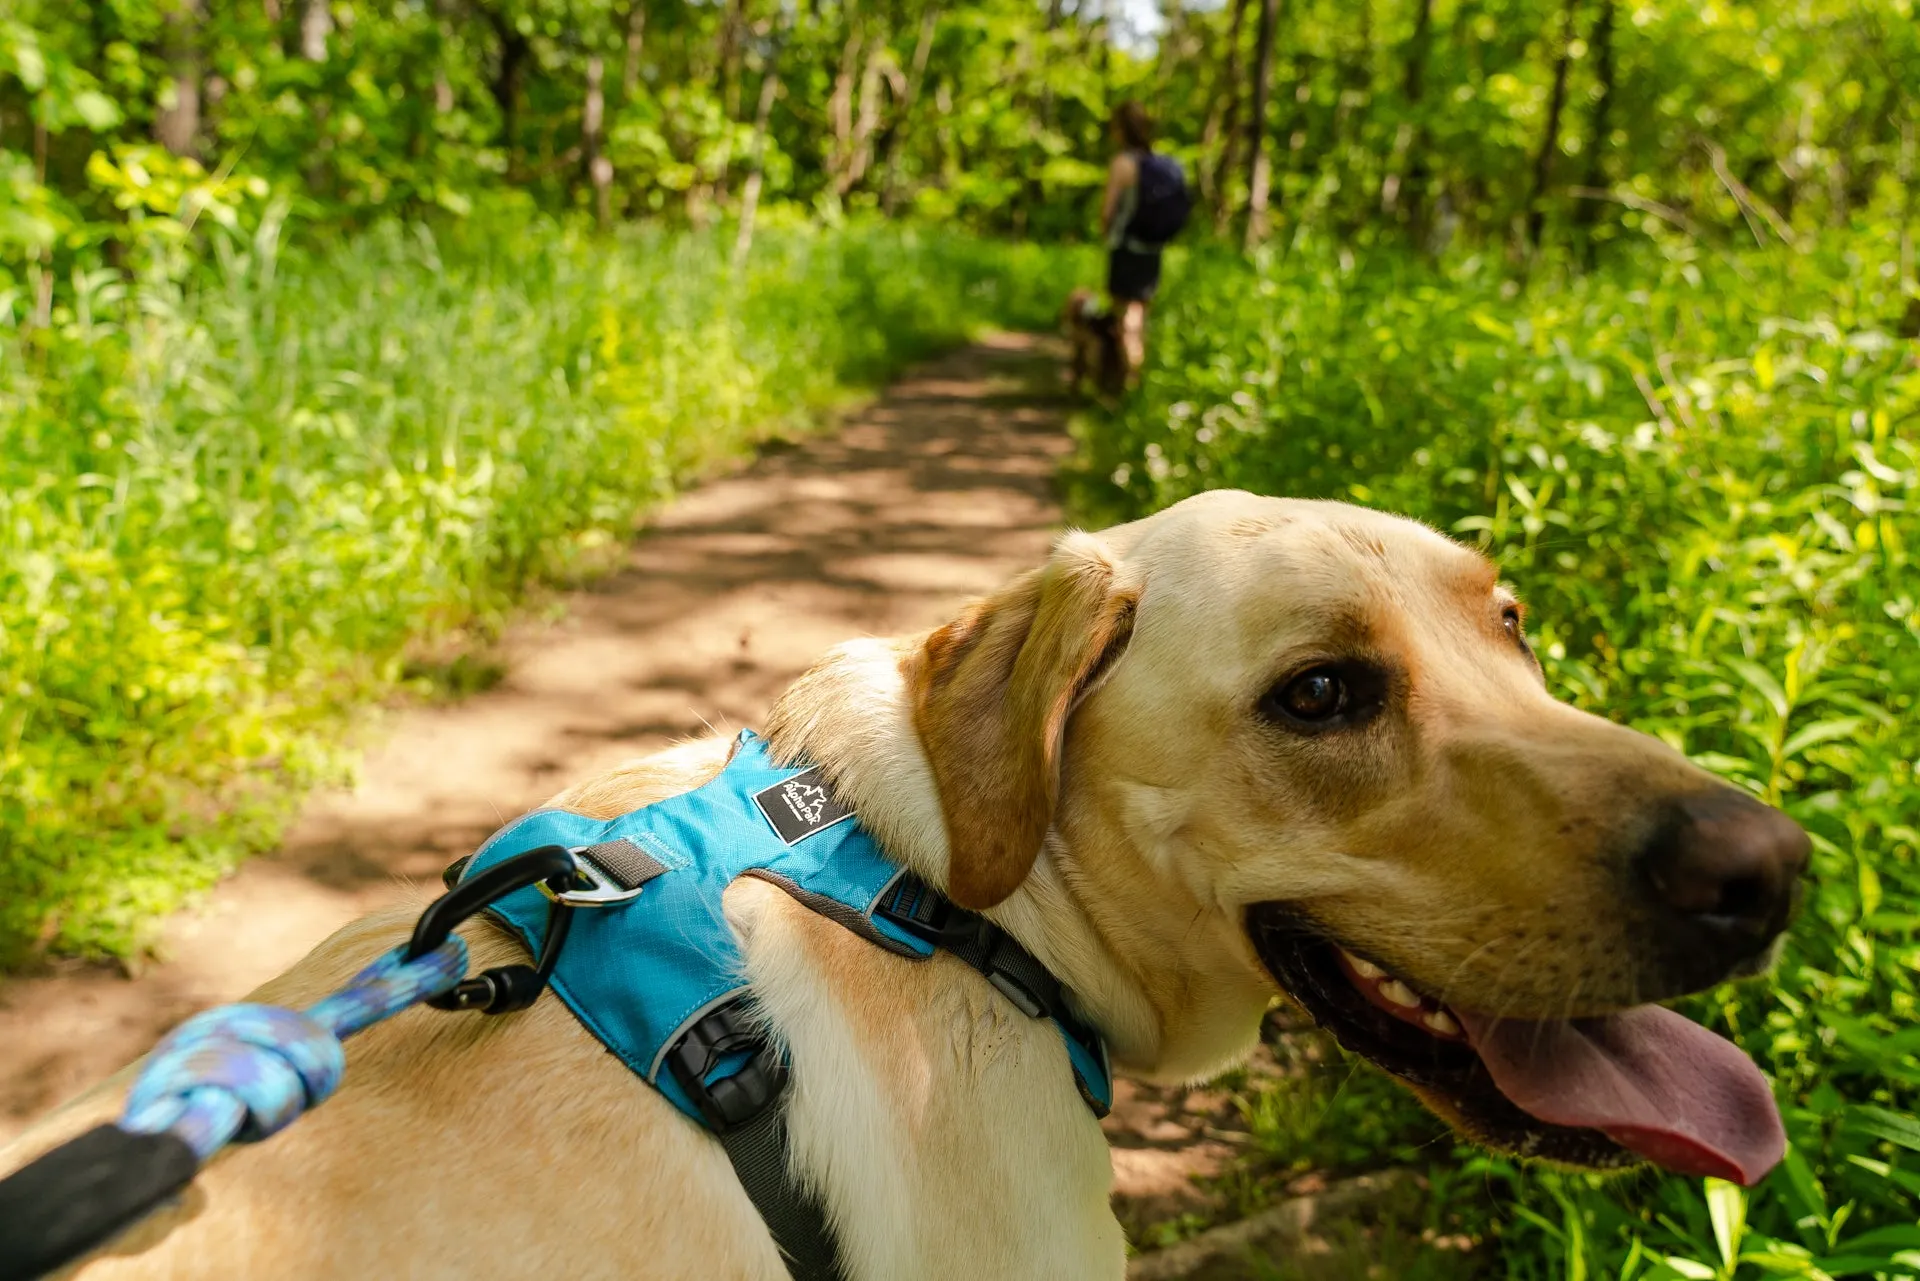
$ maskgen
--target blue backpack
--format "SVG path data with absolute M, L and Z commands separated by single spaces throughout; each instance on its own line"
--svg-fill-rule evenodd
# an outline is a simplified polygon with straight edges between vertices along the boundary
M 1135 210 L 1126 230 L 1126 239 L 1154 248 L 1164 246 L 1182 230 L 1190 216 L 1192 201 L 1181 165 L 1174 157 L 1146 150 L 1138 155 L 1137 196 Z

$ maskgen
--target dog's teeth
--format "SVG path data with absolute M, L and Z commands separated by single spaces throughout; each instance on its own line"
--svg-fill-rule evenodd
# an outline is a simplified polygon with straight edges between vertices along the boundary
M 1452 1036 L 1460 1035 L 1461 1029 L 1455 1020 L 1446 1012 L 1437 1010 L 1426 1013 L 1422 1022 L 1431 1030 L 1441 1035 Z
M 1418 1008 L 1421 1004 L 1421 998 L 1402 982 L 1396 979 L 1388 979 L 1379 985 L 1378 990 L 1382 996 L 1392 1003 L 1407 1008 Z
M 1364 979 L 1371 980 L 1380 978 L 1385 974 L 1384 970 L 1343 950 L 1343 954 L 1354 972 Z

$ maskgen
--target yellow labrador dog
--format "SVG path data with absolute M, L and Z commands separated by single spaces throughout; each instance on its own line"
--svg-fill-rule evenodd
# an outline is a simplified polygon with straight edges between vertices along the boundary
M 1557 703 L 1546 690 L 1514 602 L 1484 558 L 1415 523 L 1343 505 L 1214 492 L 1105 533 L 1064 535 L 1049 560 L 927 636 L 844 645 L 783 695 L 765 729 L 777 752 L 817 762 L 889 854 L 1012 933 L 1069 985 L 1123 1070 L 1152 1079 L 1201 1078 L 1247 1055 L 1275 990 L 1288 991 L 1352 1048 L 1404 1079 L 1461 1131 L 1502 1150 L 1600 1168 L 1647 1158 L 1684 1171 L 1753 1180 L 1779 1157 L 1780 1127 L 1764 1077 L 1728 1042 L 1650 1003 L 1763 969 L 1786 922 L 1809 844 L 1799 828 L 1647 737 Z M 524 1013 L 496 1019 L 413 1010 L 354 1039 L 340 1094 L 275 1139 L 219 1156 L 187 1195 L 81 1265 L 85 1278 L 780 1278 L 784 1263 L 718 1143 L 610 1056 L 554 998 Z M 1109 1157 L 1052 1025 L 1025 1016 L 968 966 L 943 953 L 918 964 L 880 950 L 762 880 L 740 879 L 725 898 L 753 989 L 792 1057 L 792 1162 L 826 1206 L 850 1280 L 1122 1277 L 1125 1244 L 1108 1204 Z M 698 786 L 722 768 L 731 744 L 718 736 L 672 748 L 563 793 L 554 804 L 609 817 Z M 318 998 L 407 934 L 414 913 L 398 909 L 348 926 L 255 998 L 298 1006 Z M 117 1111 L 126 1074 L 66 1109 L 0 1159 L 5 1170 Z M 519 959 L 504 932 L 473 926 L 474 967 Z

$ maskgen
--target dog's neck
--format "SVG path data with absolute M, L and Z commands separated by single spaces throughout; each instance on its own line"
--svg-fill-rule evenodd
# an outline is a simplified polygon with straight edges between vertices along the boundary
M 1246 944 L 1209 904 L 1183 902 L 1183 892 L 1152 869 L 1167 866 L 1168 846 L 1178 835 L 1153 822 L 1139 826 L 1104 806 L 1084 805 L 1051 831 L 1031 873 L 1010 897 L 984 914 L 1014 936 L 1072 990 L 1104 1037 L 1115 1063 L 1139 1075 L 1185 1081 L 1219 1070 L 1250 1051 L 1271 989 L 1248 964 Z M 899 642 L 863 641 L 844 645 L 785 692 L 771 713 L 766 732 L 777 754 L 824 765 L 838 793 L 891 856 L 937 887 L 949 885 L 949 845 L 934 777 L 915 728 Z

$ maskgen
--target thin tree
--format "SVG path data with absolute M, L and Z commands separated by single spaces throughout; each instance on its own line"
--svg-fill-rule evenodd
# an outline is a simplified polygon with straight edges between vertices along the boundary
M 614 174 L 611 160 L 603 154 L 605 102 L 603 87 L 604 59 L 597 51 L 589 55 L 586 65 L 586 90 L 582 116 L 582 154 L 586 172 L 593 190 L 596 224 L 603 233 L 611 225 L 611 187 Z
M 503 9 L 475 1 L 474 9 L 493 31 L 498 45 L 498 57 L 489 88 L 500 112 L 499 142 L 508 159 L 509 172 L 513 172 L 513 157 L 518 133 L 519 107 L 524 71 L 533 54 L 532 44 Z
M 299 28 L 299 51 L 301 59 L 313 63 L 325 62 L 328 56 L 328 39 L 335 26 L 329 0 L 306 0 L 301 12 Z
M 641 73 L 641 63 L 647 16 L 646 5 L 637 0 L 628 9 L 625 33 L 625 48 L 622 79 L 622 104 L 630 103 L 637 95 Z
M 1268 230 L 1268 209 L 1270 174 L 1270 158 L 1265 142 L 1267 109 L 1271 85 L 1274 40 L 1278 19 L 1278 0 L 1261 0 L 1260 18 L 1256 41 L 1256 59 L 1252 90 L 1252 109 L 1248 124 L 1249 167 L 1248 172 L 1248 217 L 1245 243 L 1249 248 L 1264 239 Z
M 155 140 L 175 155 L 186 156 L 194 153 L 200 122 L 201 67 L 200 38 L 204 14 L 202 0 L 177 0 L 166 10 L 161 35 L 161 53 L 169 71 L 162 99 L 156 109 L 153 126 Z
M 1404 208 L 1410 224 L 1415 226 L 1417 240 L 1421 211 L 1421 189 L 1425 175 L 1422 131 L 1416 123 L 1424 88 L 1424 74 L 1430 46 L 1433 0 L 1418 0 L 1415 28 L 1408 48 L 1402 91 L 1404 117 L 1398 127 L 1381 192 L 1381 211 L 1391 217 Z
M 1552 83 L 1546 120 L 1540 144 L 1534 158 L 1532 183 L 1525 223 L 1527 249 L 1538 247 L 1545 220 L 1545 200 L 1554 158 L 1558 148 L 1572 52 L 1574 25 L 1578 0 L 1565 0 L 1561 15 Z
M 1615 92 L 1615 67 L 1613 43 L 1615 0 L 1601 0 L 1589 43 L 1595 57 L 1596 88 L 1589 120 L 1583 187 L 1591 193 L 1607 188 L 1606 160 L 1611 130 L 1610 114 Z M 1583 257 L 1589 268 L 1595 263 L 1596 249 L 1592 234 L 1599 206 L 1598 200 L 1590 198 L 1578 202 L 1573 209 L 1573 220 L 1581 240 Z
M 1201 176 L 1204 196 L 1213 203 L 1216 232 L 1224 236 L 1232 215 L 1231 202 L 1227 197 L 1224 179 L 1232 170 L 1237 129 L 1240 82 L 1239 59 L 1247 0 L 1233 0 L 1221 74 L 1223 93 L 1217 96 L 1203 131 L 1201 146 L 1203 165 Z
M 733 262 L 736 270 L 746 261 L 751 247 L 757 210 L 764 179 L 764 161 L 772 111 L 781 89 L 778 67 L 779 44 L 777 40 L 768 55 L 759 92 L 748 172 L 743 191 L 739 226 L 733 253 Z
M 883 212 L 891 218 L 896 209 L 900 187 L 900 161 L 911 116 L 921 91 L 940 16 L 940 9 L 930 3 L 922 13 L 919 33 L 896 117 L 888 133 L 884 150 L 885 179 L 883 184 L 882 203 Z

